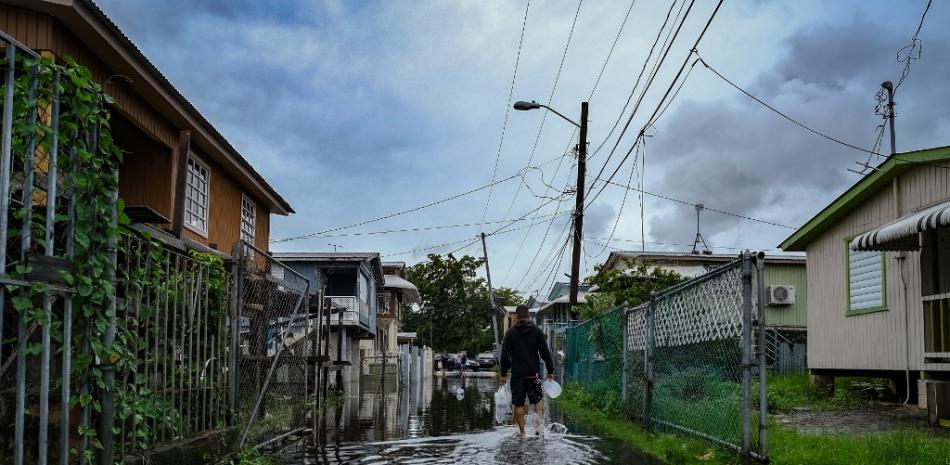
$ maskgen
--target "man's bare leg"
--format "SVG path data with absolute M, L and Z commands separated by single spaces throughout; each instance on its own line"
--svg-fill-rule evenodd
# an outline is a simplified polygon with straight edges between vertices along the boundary
M 522 406 L 515 406 L 514 411 L 514 419 L 519 429 L 518 437 L 524 437 L 525 433 L 525 408 L 522 404 Z
M 543 405 L 543 401 L 538 401 L 534 406 L 537 418 L 537 427 L 536 432 L 540 435 L 542 428 Z

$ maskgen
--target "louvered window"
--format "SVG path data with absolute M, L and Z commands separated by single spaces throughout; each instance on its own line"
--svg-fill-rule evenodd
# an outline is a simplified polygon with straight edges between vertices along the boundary
M 849 312 L 860 313 L 886 309 L 885 295 L 884 260 L 883 252 L 860 252 L 852 251 L 848 247 L 848 296 Z

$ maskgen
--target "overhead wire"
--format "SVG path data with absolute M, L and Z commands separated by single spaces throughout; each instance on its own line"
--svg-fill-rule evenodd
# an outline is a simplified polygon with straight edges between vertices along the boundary
M 722 5 L 723 0 L 719 0 L 700 33 L 697 37 L 684 60 L 663 96 L 659 101 L 652 115 L 647 120 L 648 122 L 654 119 L 668 96 L 669 96 L 689 62 L 689 60 L 708 30 Z M 640 130 L 634 142 L 608 178 L 610 182 L 629 157 L 638 142 L 642 141 L 647 127 L 645 124 Z M 640 102 L 652 83 L 655 73 L 648 82 L 643 91 L 628 120 L 625 130 L 629 125 L 638 110 Z M 674 43 L 693 5 L 692 1 L 686 13 L 673 36 L 673 43 Z M 606 184 L 604 184 L 599 192 L 591 198 L 588 206 L 592 204 L 606 188 Z M 672 48 L 672 42 L 669 48 L 665 51 L 658 65 L 661 66 L 668 53 Z M 619 137 L 616 145 L 615 143 L 615 150 L 620 141 Z M 603 171 L 596 176 L 599 178 Z
M 507 125 L 511 109 L 511 102 L 516 81 L 527 23 L 530 6 L 530 0 L 528 0 L 526 5 L 524 17 L 517 49 L 516 59 L 513 71 L 507 100 L 505 108 L 505 114 L 504 118 L 495 160 L 492 172 L 492 182 L 495 181 L 506 134 Z M 489 190 L 488 198 L 483 211 L 482 220 L 486 217 L 488 208 L 490 204 L 493 191 L 493 185 Z
M 848 143 L 817 130 L 793 118 L 767 102 L 759 98 L 750 92 L 734 83 L 707 62 L 696 52 L 699 59 L 704 65 L 708 69 L 725 82 L 745 95 L 793 124 L 825 139 L 846 147 L 886 159 L 892 159 L 906 163 L 931 166 L 944 169 L 950 169 L 950 166 L 924 161 L 909 160 L 895 155 L 887 156 L 876 151 L 870 150 Z M 884 126 L 880 124 L 880 133 L 883 134 Z
M 715 208 L 704 204 L 704 209 L 713 212 L 742 219 L 782 228 L 789 229 L 797 229 L 795 227 L 768 220 L 753 217 Z M 626 189 L 638 191 L 646 195 L 686 205 L 695 207 L 699 204 L 653 192 L 642 189 L 629 185 L 625 185 L 607 180 L 601 180 L 608 184 Z
M 553 101 L 566 59 L 570 47 L 581 8 L 584 0 L 579 0 L 564 48 L 562 54 L 551 91 L 547 100 L 547 105 L 550 106 Z M 531 150 L 529 156 L 527 164 L 530 165 L 534 158 L 545 123 L 549 112 L 545 109 Z M 514 205 L 521 191 L 521 184 L 516 189 L 515 193 L 508 207 L 504 216 L 507 217 Z
M 526 166 L 513 174 L 503 179 L 495 181 L 491 183 L 477 187 L 464 192 L 408 209 L 395 212 L 371 219 L 365 220 L 342 226 L 336 227 L 313 233 L 271 240 L 270 243 L 278 243 L 310 238 L 328 233 L 365 225 L 415 212 L 445 203 L 486 189 L 490 187 L 524 175 L 524 174 L 531 166 Z M 537 165 L 538 167 L 543 166 L 558 160 L 562 157 L 555 157 Z

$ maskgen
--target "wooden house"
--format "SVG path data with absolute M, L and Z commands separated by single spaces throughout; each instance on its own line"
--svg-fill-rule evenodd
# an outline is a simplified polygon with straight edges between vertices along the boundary
M 894 379 L 896 387 L 910 398 L 917 390 L 923 403 L 936 407 L 935 396 L 943 396 L 944 419 L 950 416 L 950 354 L 950 146 L 891 155 L 780 244 L 784 251 L 806 251 L 809 367 L 824 383 L 835 376 L 886 376 Z
M 115 99 L 112 115 L 113 138 L 126 155 L 120 170 L 120 195 L 125 201 L 126 211 L 138 228 L 150 230 L 168 243 L 229 254 L 235 242 L 243 238 L 263 251 L 268 249 L 271 214 L 287 215 L 294 212 L 290 206 L 228 141 L 223 137 L 118 28 L 92 0 L 0 0 L 0 30 L 26 46 L 56 61 L 68 56 L 89 69 L 107 93 Z
M 361 340 L 376 341 L 381 338 L 377 325 L 379 299 L 384 283 L 383 269 L 378 252 L 275 252 L 274 257 L 310 281 L 311 294 L 315 296 L 323 290 L 324 299 L 329 302 L 330 317 L 329 354 L 339 368 L 340 376 L 336 378 L 336 385 L 341 388 L 348 383 L 359 381 L 352 367 L 361 367 Z

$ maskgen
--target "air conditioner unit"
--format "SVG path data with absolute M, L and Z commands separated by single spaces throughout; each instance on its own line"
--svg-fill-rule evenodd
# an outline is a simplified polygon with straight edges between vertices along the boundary
M 777 306 L 784 305 L 791 305 L 795 304 L 795 287 L 791 285 L 771 285 L 767 287 L 767 301 L 768 305 L 773 305 Z

